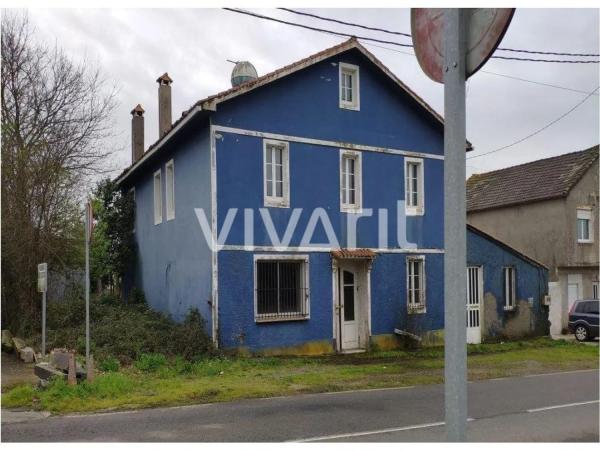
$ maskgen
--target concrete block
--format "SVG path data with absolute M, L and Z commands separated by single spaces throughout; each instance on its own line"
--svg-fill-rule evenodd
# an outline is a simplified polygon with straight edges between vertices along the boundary
M 50 364 L 54 367 L 60 370 L 68 371 L 70 354 L 68 351 L 61 349 L 55 349 L 51 351 L 50 358 Z
M 24 340 L 20 338 L 16 337 L 13 337 L 12 339 L 14 348 L 16 353 L 19 354 L 22 349 L 26 347 L 26 344 Z
M 20 358 L 26 363 L 30 363 L 34 362 L 34 350 L 30 347 L 25 347 L 21 349 L 20 354 Z
M 54 377 L 66 378 L 67 375 L 62 371 L 58 370 L 54 368 L 48 363 L 43 362 L 35 365 L 34 368 L 34 374 L 41 380 L 47 381 Z

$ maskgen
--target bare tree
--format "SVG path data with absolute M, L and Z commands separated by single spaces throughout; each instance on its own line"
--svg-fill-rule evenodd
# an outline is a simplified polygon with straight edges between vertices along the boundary
M 115 90 L 107 87 L 98 68 L 91 67 L 85 62 L 75 63 L 57 46 L 49 47 L 35 41 L 34 32 L 25 14 L 4 13 L 2 18 L 1 43 L 2 187 L 1 204 L 2 258 L 2 324 L 23 332 L 30 330 L 39 314 L 39 300 L 35 292 L 36 264 L 46 260 L 55 266 L 74 267 L 81 263 L 83 239 L 80 208 L 82 186 L 90 176 L 102 171 L 109 153 L 103 145 L 111 135 L 110 118 L 115 106 Z

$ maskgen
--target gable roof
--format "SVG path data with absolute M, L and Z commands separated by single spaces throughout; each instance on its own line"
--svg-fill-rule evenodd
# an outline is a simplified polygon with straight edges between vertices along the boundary
M 252 80 L 247 81 L 224 91 L 207 97 L 198 101 L 185 111 L 158 140 L 147 149 L 139 160 L 120 174 L 116 181 L 120 183 L 131 174 L 164 144 L 186 123 L 194 116 L 199 113 L 209 114 L 217 109 L 218 104 L 244 94 L 272 82 L 310 66 L 328 58 L 352 49 L 358 50 L 371 62 L 388 76 L 401 90 L 405 92 L 421 106 L 436 122 L 443 125 L 443 117 L 438 113 L 419 96 L 390 71 L 387 67 L 353 37 L 339 44 L 324 50 Z M 467 140 L 466 151 L 472 150 L 472 145 Z
M 599 146 L 597 145 L 582 151 L 574 152 L 490 172 L 472 175 L 467 181 L 467 211 L 471 212 L 510 206 L 527 203 L 566 197 L 569 192 L 598 158 L 599 152 Z
M 490 235 L 478 228 L 470 224 L 467 224 L 467 230 L 479 235 L 485 239 L 490 241 L 506 250 L 527 262 L 538 267 L 548 270 L 548 267 L 541 263 L 510 246 L 504 242 Z

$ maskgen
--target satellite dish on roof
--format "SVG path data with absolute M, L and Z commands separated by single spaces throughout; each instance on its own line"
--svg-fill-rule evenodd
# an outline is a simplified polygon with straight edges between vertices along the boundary
M 466 74 L 467 78 L 480 69 L 491 56 L 501 41 L 512 19 L 515 8 L 470 8 L 464 10 L 467 15 L 466 42 Z M 422 69 L 428 77 L 437 82 L 443 83 L 444 49 L 444 8 L 412 8 L 411 13 L 411 33 L 413 40 L 415 54 Z
M 233 87 L 235 87 L 247 81 L 255 79 L 259 77 L 255 68 L 250 62 L 246 61 L 237 61 L 231 75 L 231 83 Z

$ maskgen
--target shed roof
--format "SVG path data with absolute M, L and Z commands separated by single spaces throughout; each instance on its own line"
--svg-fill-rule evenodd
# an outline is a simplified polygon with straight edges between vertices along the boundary
M 467 211 L 472 212 L 552 199 L 565 197 L 591 166 L 598 159 L 599 151 L 599 145 L 584 150 L 574 152 L 481 174 L 472 175 L 467 181 Z
M 226 90 L 199 100 L 184 112 L 159 139 L 148 148 L 140 160 L 122 172 L 117 179 L 118 184 L 127 177 L 150 156 L 179 130 L 186 120 L 196 113 L 203 111 L 215 111 L 218 104 L 248 92 L 305 68 L 335 55 L 355 48 L 384 73 L 423 108 L 437 122 L 443 126 L 443 117 L 438 113 L 395 75 L 379 60 L 353 37 L 341 43 L 259 77 L 245 82 Z M 472 145 L 467 140 L 466 151 L 472 150 Z

